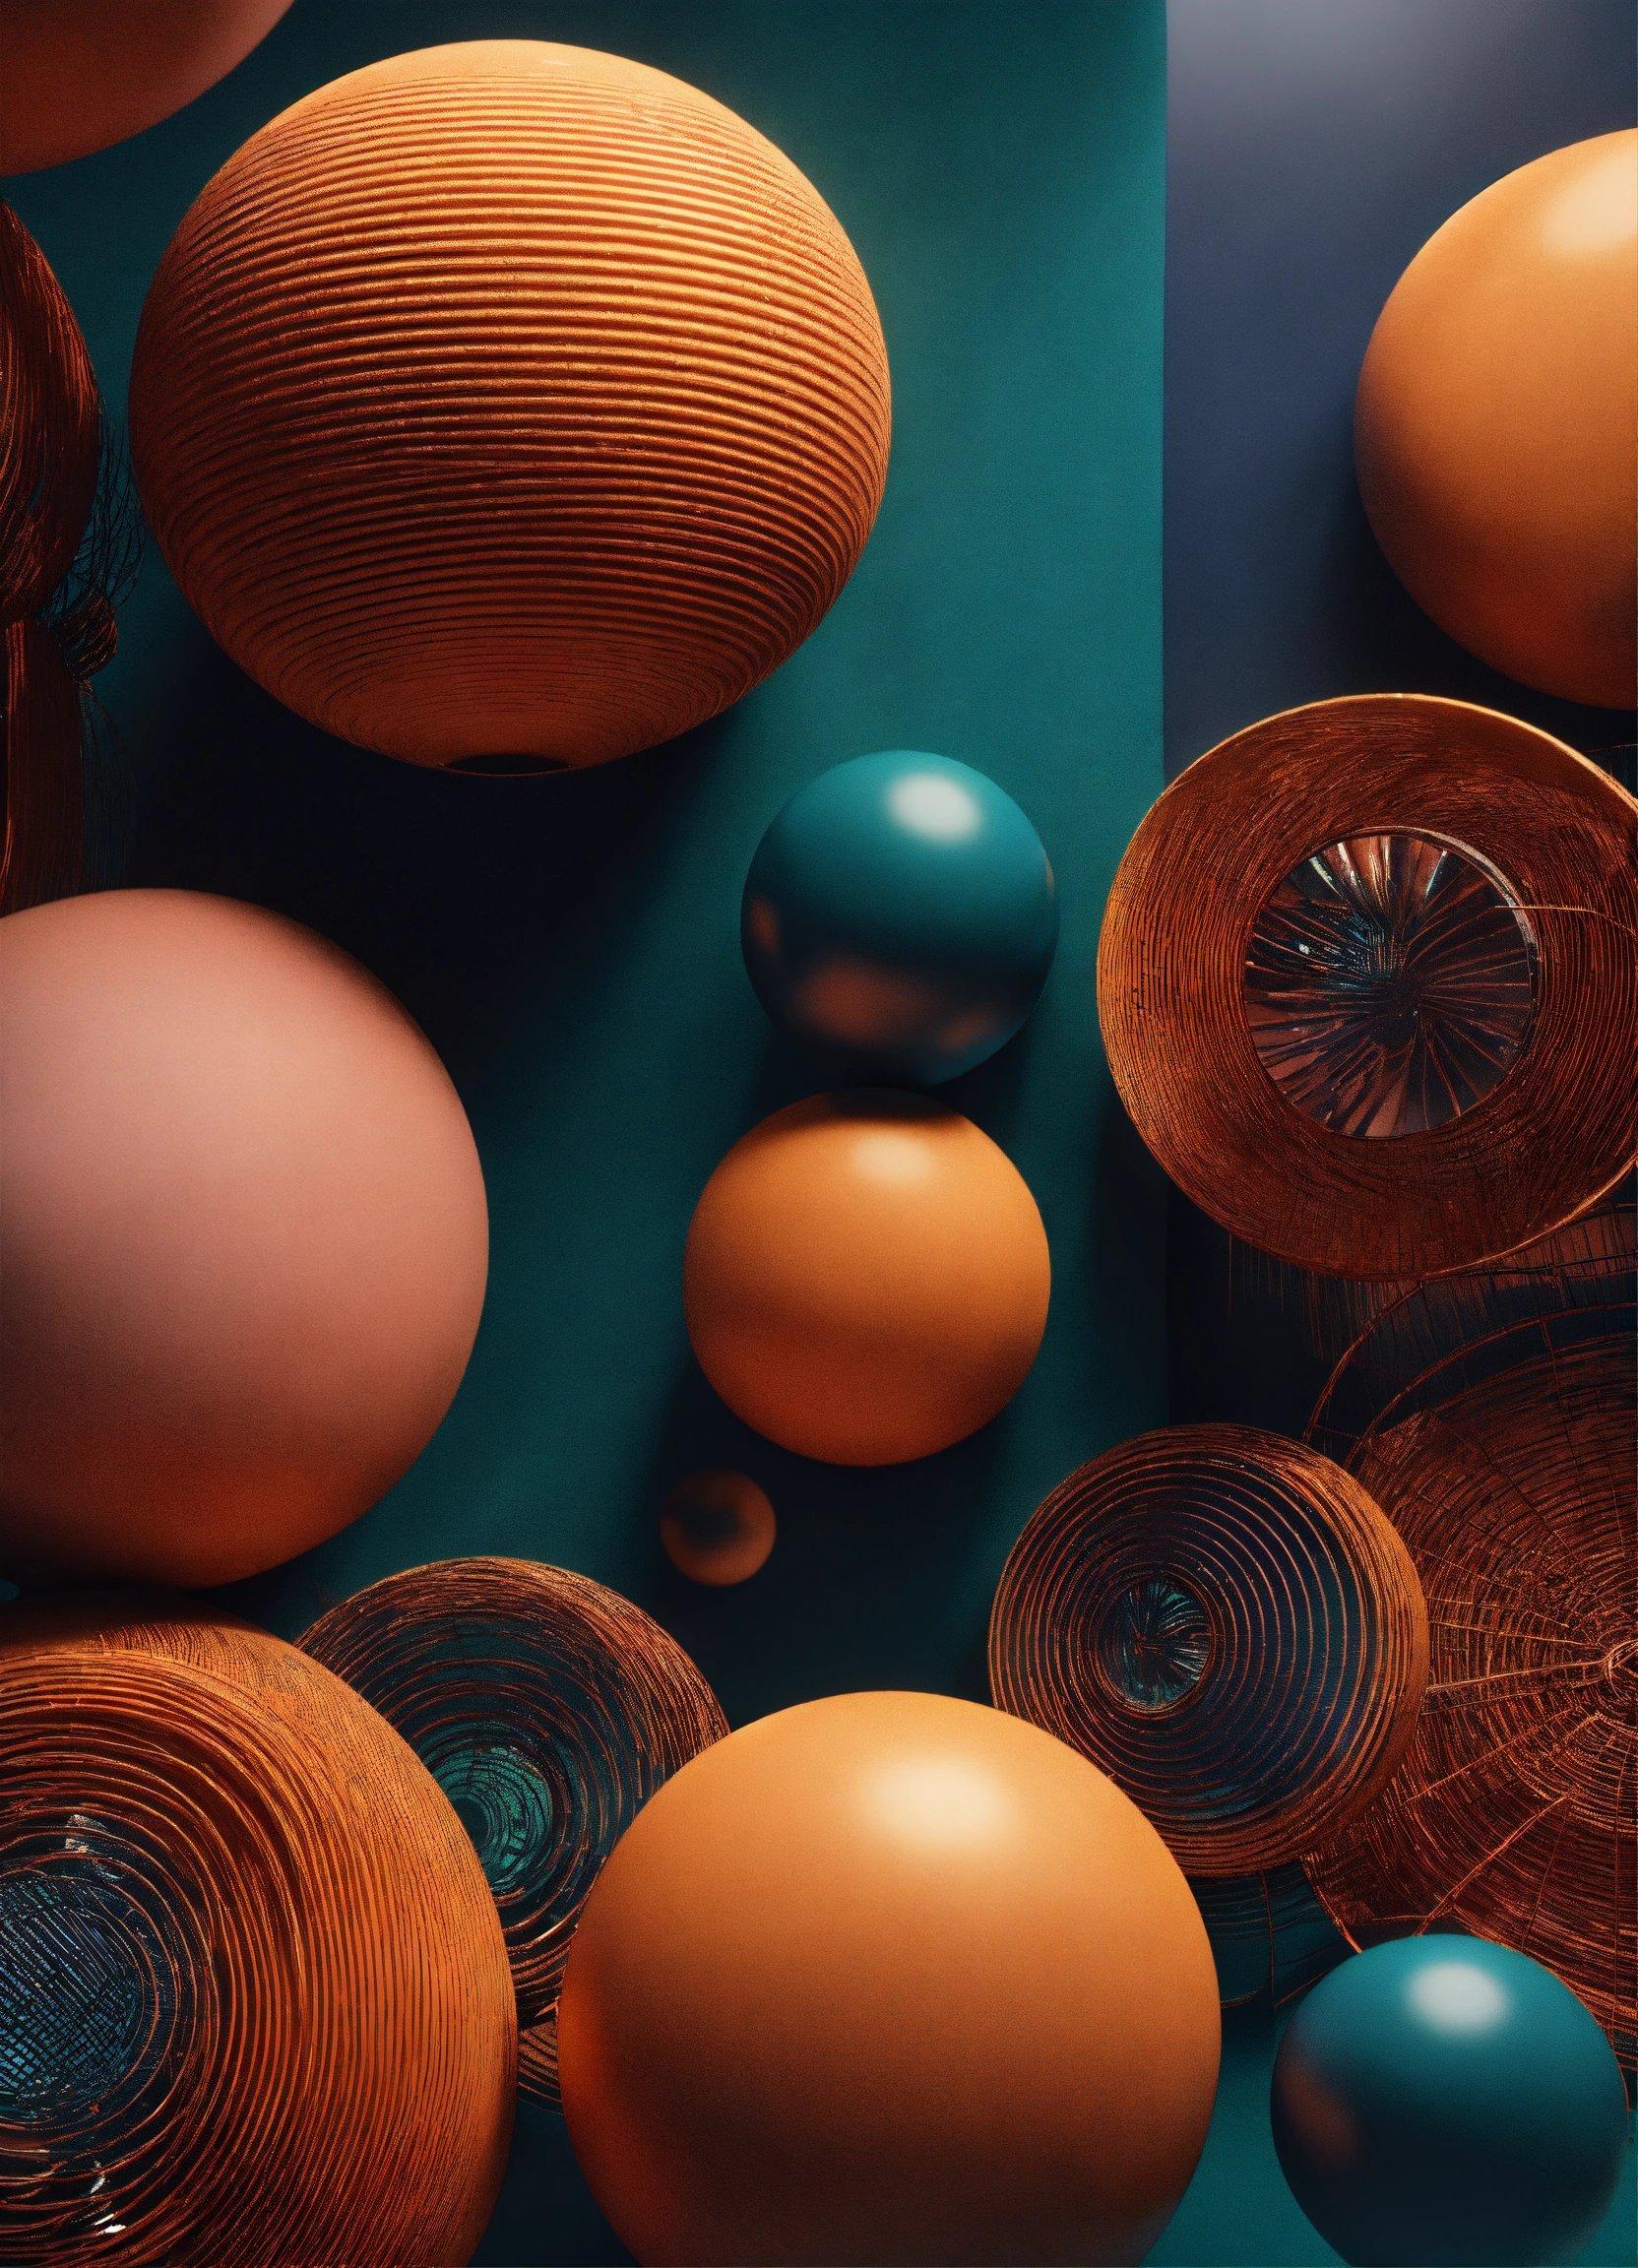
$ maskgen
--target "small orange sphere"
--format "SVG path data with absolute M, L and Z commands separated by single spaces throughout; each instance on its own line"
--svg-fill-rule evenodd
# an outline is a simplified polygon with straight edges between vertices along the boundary
M 1360 495 L 1383 550 L 1416 601 L 1450 635 L 1500 671 L 1542 690 L 1590 704 L 1626 708 L 1633 702 L 1638 662 L 1638 544 L 1633 508 L 1638 447 L 1638 133 L 1625 130 L 1556 150 L 1505 176 L 1463 207 L 1420 250 L 1392 293 L 1373 333 L 1361 374 L 1354 420 Z
M 480 1163 L 460 1100 L 434 1051 L 398 1002 L 366 972 L 313 932 L 257 908 L 193 893 L 133 889 L 39 905 L 0 920 L 0 1569 L 206 1585 L 257 1573 L 325 1539 L 375 1502 L 424 1447 L 454 1396 L 473 1342 L 486 1282 L 487 1221 Z
M 603 2211 L 642 2263 L 1120 2262 L 1140 2258 L 1170 2216 L 1195 2167 L 1212 2110 L 1221 2043 L 1217 1984 L 1205 1928 L 1184 1878 L 1153 1828 L 1108 1779 L 1048 1734 L 991 1710 L 939 1695 L 866 1692 L 802 1704 L 736 1732 L 686 1765 L 651 1800 L 617 1846 L 589 1897 L 569 1962 L 558 2021 L 564 2107 L 576 2155 Z
M 774 669 L 813 629 L 853 570 L 883 494 L 890 430 L 889 372 L 877 312 L 851 244 L 816 190 L 777 147 L 707 94 L 636 61 L 570 46 L 503 38 L 446 45 L 381 60 L 316 91 L 261 128 L 204 188 L 161 260 L 143 311 L 130 387 L 136 475 L 160 546 L 187 598 L 230 656 L 277 698 L 333 732 L 416 764 L 592 765 L 658 743 L 715 715 Z
M 968 1119 L 919 1096 L 863 1092 L 811 1098 L 770 1116 L 731 1149 L 707 1184 L 690 1225 L 684 1267 L 685 1307 L 692 1347 L 713 1387 L 743 1420 L 783 1447 L 834 1464 L 879 1466 L 928 1455 L 968 1436 L 1005 1407 L 1030 1369 L 1044 1331 L 1051 1274 L 1042 1220 L 1023 1179 L 998 1147 Z
M 660 1523 L 661 1541 L 671 1563 L 690 1580 L 713 1588 L 739 1584 L 758 1572 L 772 1553 L 778 1529 L 774 1507 L 766 1492 L 743 1473 L 714 1469 L 689 1476 L 673 1489 Z

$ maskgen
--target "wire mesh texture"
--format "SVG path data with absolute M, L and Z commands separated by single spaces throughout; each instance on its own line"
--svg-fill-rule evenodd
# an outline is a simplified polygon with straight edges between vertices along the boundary
M 470 1556 L 389 1576 L 325 1613 L 301 1639 L 302 1647 L 350 1684 L 397 1728 L 449 1795 L 477 1851 L 502 1920 L 522 2027 L 519 2075 L 527 2093 L 557 2102 L 555 2011 L 575 1922 L 603 1859 L 638 1809 L 666 1778 L 728 1729 L 714 1694 L 683 1649 L 634 1604 L 596 1582 L 556 1567 L 511 1558 Z
M 1161 796 L 1136 832 L 1112 885 L 1099 954 L 1099 1008 L 1112 1075 L 1139 1132 L 1173 1180 L 1224 1228 L 1285 1260 L 1337 1275 L 1413 1281 L 1493 1257 L 1562 1225 L 1620 1180 L 1638 1144 L 1638 887 L 1633 797 L 1599 768 L 1539 730 L 1493 712 L 1431 697 L 1386 694 L 1321 702 L 1260 722 L 1199 758 Z
M 469 2257 L 492 2209 L 510 2138 L 517 2033 L 504 1948 L 480 1870 L 448 1803 L 400 1738 L 336 1678 L 281 1641 L 187 1605 L 107 1600 L 0 1609 L 0 2256 L 13 2263 L 209 2263 L 211 2268 L 398 2262 L 437 2267 Z
M 10 207 L 0 202 L 0 796 L 4 809 L 0 849 L 0 914 L 82 888 L 91 870 L 87 855 L 111 823 L 98 792 L 105 751 L 106 737 L 86 687 L 115 651 L 114 600 L 135 572 L 140 523 L 118 446 L 106 431 L 89 354 L 66 298 L 37 245 Z
M 1430 1668 L 1425 1708 L 1402 1765 L 1377 1804 L 1308 1856 L 1313 1884 L 1354 1944 L 1426 1927 L 1463 1926 L 1536 1956 L 1567 1982 L 1594 2011 L 1630 2067 L 1638 2045 L 1638 1571 L 1634 1490 L 1632 1220 L 1617 1209 L 1566 1232 L 1551 1264 L 1526 1257 L 1494 1278 L 1422 1287 L 1378 1320 L 1336 1374 L 1315 1414 L 1313 1434 L 1334 1443 L 1392 1514 L 1418 1568 L 1429 1610 Z
M 1150 1817 L 1190 1874 L 1237 1877 L 1287 1863 L 1367 1804 L 1393 1771 L 1414 1726 L 1426 1667 L 1426 1628 L 1415 1569 L 1389 1523 L 1358 1481 L 1305 1446 L 1253 1428 L 1214 1425 L 1161 1429 L 1114 1448 L 1070 1476 L 1034 1514 L 1007 1560 L 991 1614 L 988 1669 L 996 1703 L 1046 1728 L 1110 1774 Z
M 1350 1950 L 1314 1891 L 1300 1862 L 1295 1861 L 1234 1878 L 1192 1877 L 1191 1885 L 1211 1941 L 1224 2008 L 1236 2008 L 1259 2004 L 1277 2008 L 1295 1998 Z

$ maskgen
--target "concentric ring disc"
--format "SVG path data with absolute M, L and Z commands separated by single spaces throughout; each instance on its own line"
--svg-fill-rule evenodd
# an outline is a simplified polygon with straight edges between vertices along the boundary
M 685 1652 L 640 1608 L 603 1586 L 559 1568 L 517 1559 L 476 1557 L 440 1562 L 388 1577 L 326 1613 L 303 1637 L 301 1646 L 359 1692 L 404 1735 L 450 1796 L 477 1851 L 502 1919 L 521 2021 L 520 2077 L 529 2092 L 556 2102 L 555 2008 L 575 1922 L 604 1858 L 642 1804 L 670 1774 L 728 1729 L 713 1693 Z
M 1414 1724 L 1425 1670 L 1426 1634 L 1416 1575 L 1392 1528 L 1362 1487 L 1325 1457 L 1275 1435 L 1236 1426 L 1193 1426 L 1155 1431 L 1110 1451 L 1071 1476 L 1037 1511 L 1010 1555 L 995 1600 L 989 1638 L 990 1680 L 997 1704 L 1045 1727 L 1110 1774 L 1153 1820 L 1187 1872 L 1241 1876 L 1292 1858 L 1366 1802 L 1392 1772 Z
M 1515 1359 L 1491 1370 L 1487 1344 L 1410 1386 L 1354 1447 L 1350 1466 L 1391 1510 L 1418 1569 L 1427 1601 L 1431 1656 L 1426 1705 L 1401 1767 L 1377 1803 L 1308 1855 L 1309 1875 L 1338 1924 L 1354 1945 L 1426 1927 L 1463 1926 L 1539 1958 L 1584 1998 L 1629 2062 L 1638 2047 L 1638 1643 L 1631 1328 L 1625 1320 L 1602 1337 L 1588 1335 L 1586 1310 L 1570 1308 L 1507 1337 Z
M 479 1869 L 449 1806 L 402 1740 L 336 1678 L 277 1639 L 181 1606 L 124 1622 L 81 1605 L 58 1616 L 11 1609 L 0 1621 L 0 2248 L 12 2263 L 210 2261 L 214 2268 L 377 2260 L 438 2268 L 470 2256 L 491 2210 L 510 2139 L 517 2031 L 503 1944 Z
M 1230 1232 L 1302 1267 L 1356 1277 L 1416 1279 L 1495 1256 L 1563 1224 L 1620 1178 L 1638 1147 L 1638 889 L 1633 799 L 1607 776 L 1550 736 L 1495 712 L 1417 695 L 1371 695 L 1319 703 L 1265 720 L 1199 758 L 1160 797 L 1133 838 L 1111 889 L 1099 957 L 1099 1008 L 1112 1075 L 1138 1130 L 1174 1182 Z

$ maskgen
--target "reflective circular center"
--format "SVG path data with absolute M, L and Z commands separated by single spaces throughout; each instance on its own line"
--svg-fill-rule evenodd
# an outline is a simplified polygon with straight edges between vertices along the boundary
M 1422 835 L 1395 832 L 1354 837 L 1318 850 L 1288 874 L 1262 908 L 1250 936 L 1243 976 L 1243 999 L 1254 1043 L 1264 1068 L 1290 1103 L 1330 1130 L 1349 1135 L 1390 1138 L 1434 1129 L 1460 1116 L 1495 1089 L 1524 1050 L 1536 1008 L 1537 953 L 1534 933 L 1504 883 L 1470 854 Z
M 550 1842 L 554 1808 L 550 1790 L 540 1773 L 524 1755 L 503 1742 L 471 1748 L 437 1762 L 434 1772 L 476 1849 L 490 1887 L 497 1898 L 530 1885 Z
M 70 2129 L 141 2073 L 159 2054 L 168 2026 L 171 1972 L 146 1916 L 114 1876 L 88 1858 L 56 1857 L 52 1862 L 0 1873 L 0 2123 Z
M 1209 1617 L 1197 1597 L 1173 1575 L 1157 1573 L 1140 1577 L 1115 1598 L 1095 1639 L 1098 1671 L 1118 1700 L 1139 1712 L 1150 1713 L 1172 1709 L 1195 1689 L 1207 1670 L 1214 1650 Z

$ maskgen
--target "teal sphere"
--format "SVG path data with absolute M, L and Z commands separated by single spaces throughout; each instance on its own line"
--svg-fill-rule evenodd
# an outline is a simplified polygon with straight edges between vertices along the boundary
M 1347 1960 L 1312 1989 L 1287 2026 L 1275 2066 L 1272 2103 L 1275 2141 L 1289 2184 L 1313 2227 L 1352 2264 L 1422 2263 L 1494 2268 L 1513 2263 L 1568 2262 L 1587 2244 L 1609 2208 L 1619 2178 L 1627 2129 L 1625 2091 L 1613 2050 L 1588 2009 L 1551 1973 L 1522 1954 L 1474 1937 L 1433 1934 L 1384 1943 Z
M 983 774 L 939 755 L 892 750 L 844 762 L 799 789 L 773 820 L 752 860 L 742 904 L 742 943 L 750 979 L 772 1020 L 869 1082 L 927 1085 L 953 1079 L 986 1059 L 1017 1032 L 1040 998 L 1057 942 L 1057 913 L 1053 873 L 1039 835 L 1018 804 Z

